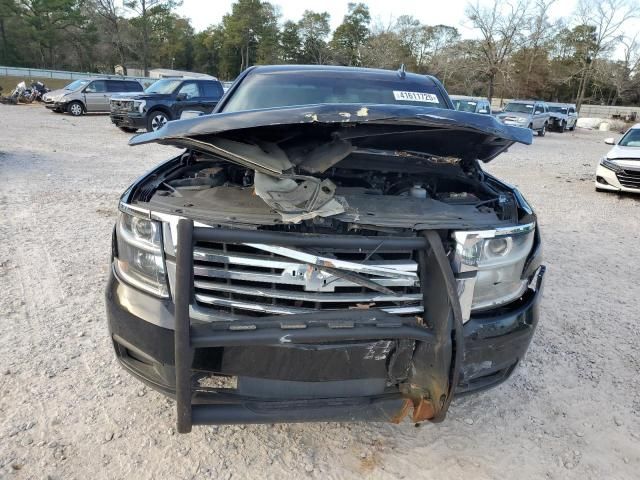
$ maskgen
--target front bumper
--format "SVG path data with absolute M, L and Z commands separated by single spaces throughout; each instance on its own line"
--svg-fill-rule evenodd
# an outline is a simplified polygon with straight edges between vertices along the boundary
M 598 189 L 617 192 L 640 193 L 640 185 L 638 188 L 634 188 L 622 185 L 619 180 L 616 173 L 600 164 L 599 163 L 596 172 L 595 187 Z
M 237 378 L 239 391 L 229 395 L 197 393 L 193 403 L 218 403 L 228 405 L 230 414 L 237 420 L 246 409 L 253 410 L 246 418 L 255 417 L 257 407 L 251 407 L 251 398 L 261 394 L 272 395 L 275 390 L 281 393 L 280 401 L 304 392 L 316 395 L 329 392 L 329 396 L 348 396 L 357 390 L 359 397 L 344 405 L 307 407 L 306 413 L 280 410 L 263 412 L 263 422 L 334 420 L 390 420 L 403 401 L 399 393 L 391 390 L 385 385 L 388 357 L 382 356 L 380 361 L 365 361 L 366 353 L 379 348 L 379 342 L 317 343 L 304 345 L 250 345 L 251 331 L 241 333 L 247 341 L 246 345 L 198 349 L 193 361 L 193 371 Z M 106 299 L 108 323 L 117 358 L 126 370 L 153 388 L 173 397 L 175 393 L 174 331 L 172 327 L 174 304 L 169 300 L 161 300 L 136 290 L 124 283 L 112 272 L 107 286 Z M 537 324 L 543 283 L 544 267 L 540 267 L 534 279 L 535 289 L 529 289 L 520 301 L 492 312 L 475 315 L 464 325 L 464 357 L 456 393 L 467 393 L 496 386 L 509 377 L 526 352 Z M 221 409 L 217 419 L 207 419 L 214 423 L 225 423 L 225 409 Z
M 54 102 L 45 102 L 44 104 L 47 109 L 56 110 L 66 110 L 66 109 L 68 102 L 64 102 L 56 101 Z
M 118 127 L 122 127 L 140 129 L 146 129 L 146 117 L 135 112 L 115 112 L 111 111 L 110 116 L 111 122 Z

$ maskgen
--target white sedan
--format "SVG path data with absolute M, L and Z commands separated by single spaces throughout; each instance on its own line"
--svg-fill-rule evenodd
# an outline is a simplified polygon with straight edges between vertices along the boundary
M 600 161 L 596 173 L 595 187 L 597 191 L 620 191 L 625 192 L 640 193 L 640 123 L 630 128 L 616 144 L 614 138 L 608 138 L 604 140 L 606 144 L 615 145 Z

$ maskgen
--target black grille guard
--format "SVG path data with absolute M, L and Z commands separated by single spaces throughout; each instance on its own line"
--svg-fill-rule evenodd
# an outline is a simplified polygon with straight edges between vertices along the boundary
M 236 321 L 226 324 L 192 324 L 190 309 L 195 300 L 193 258 L 194 243 L 223 241 L 230 243 L 256 242 L 299 247 L 337 246 L 374 247 L 380 244 L 380 237 L 357 237 L 341 235 L 314 235 L 195 227 L 192 220 L 180 219 L 177 229 L 176 278 L 174 290 L 175 310 L 175 354 L 177 429 L 181 434 L 190 432 L 193 425 L 317 421 L 400 421 L 413 407 L 413 420 L 438 422 L 444 419 L 458 381 L 463 352 L 462 316 L 455 280 L 439 234 L 434 231 L 424 231 L 414 238 L 390 237 L 387 241 L 399 247 L 417 251 L 424 302 L 424 323 L 375 310 L 349 310 L 285 316 L 253 319 L 250 326 Z M 358 398 L 335 398 L 280 401 L 253 399 L 242 404 L 224 403 L 201 403 L 194 389 L 193 361 L 195 349 L 213 347 L 315 343 L 379 339 L 414 340 L 413 367 L 407 382 L 400 386 L 400 394 Z M 288 321 L 304 328 L 285 328 Z M 344 328 L 345 320 L 351 320 L 349 328 Z

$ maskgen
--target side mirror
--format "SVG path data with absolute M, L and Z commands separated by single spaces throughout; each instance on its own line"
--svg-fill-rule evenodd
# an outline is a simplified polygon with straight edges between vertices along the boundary
M 615 145 L 615 139 L 613 137 L 609 137 L 604 140 L 604 143 L 608 145 Z
M 200 111 L 186 110 L 181 113 L 180 117 L 181 121 L 183 119 L 193 118 L 198 117 L 204 115 L 204 112 Z
M 177 101 L 183 101 L 187 99 L 187 94 L 185 93 L 179 93 L 176 98 Z

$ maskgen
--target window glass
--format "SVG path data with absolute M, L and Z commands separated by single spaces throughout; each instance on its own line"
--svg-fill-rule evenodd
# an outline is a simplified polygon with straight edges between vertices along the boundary
M 86 93 L 103 93 L 107 91 L 106 84 L 107 83 L 103 80 L 97 80 L 90 83 L 85 90 Z
M 477 102 L 473 100 L 457 99 L 452 99 L 452 102 L 456 110 L 460 111 L 469 112 L 476 112 Z
M 300 105 L 361 103 L 370 104 L 386 104 L 409 105 L 427 107 L 448 108 L 435 84 L 427 78 L 421 79 L 408 77 L 404 79 L 378 75 L 357 75 L 331 71 L 314 71 L 312 72 L 285 72 L 250 75 L 244 79 L 223 110 L 227 112 Z
M 182 85 L 178 91 L 178 95 L 182 94 L 186 95 L 186 99 L 196 98 L 200 96 L 198 85 L 194 82 L 187 82 Z
M 128 82 L 124 82 L 126 83 L 126 87 L 125 91 L 134 92 L 144 91 L 142 86 L 139 82 L 135 81 L 130 81 Z
M 127 91 L 126 86 L 127 82 L 114 80 L 108 80 L 106 81 L 107 91 L 110 92 L 123 92 Z
M 533 104 L 517 103 L 512 103 L 514 102 L 507 104 L 504 110 L 506 112 L 529 113 L 533 112 Z
M 64 87 L 65 90 L 75 91 L 83 87 L 89 83 L 89 81 L 87 80 L 76 80 Z
M 544 111 L 544 107 L 542 106 L 537 106 L 535 109 L 535 113 L 543 113 Z
M 219 82 L 211 81 L 207 81 L 203 82 L 200 82 L 200 87 L 203 92 L 203 96 L 207 98 L 218 99 L 222 96 L 223 92 L 222 86 Z
M 618 145 L 622 146 L 631 147 L 640 147 L 640 128 L 636 128 L 634 129 L 630 129 L 623 137 L 620 141 Z
M 181 80 L 171 80 L 163 79 L 155 82 L 148 87 L 145 91 L 147 93 L 168 94 L 171 94 L 178 86 L 181 82 Z

